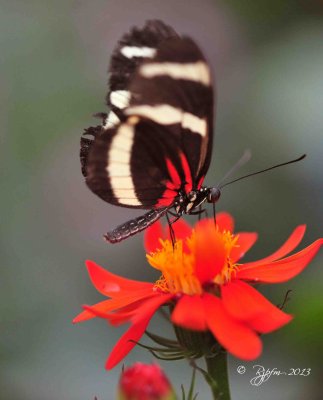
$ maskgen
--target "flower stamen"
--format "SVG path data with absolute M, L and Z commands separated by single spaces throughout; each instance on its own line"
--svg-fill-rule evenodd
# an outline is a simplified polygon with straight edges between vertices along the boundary
M 225 249 L 227 253 L 226 263 L 219 274 L 214 278 L 214 283 L 221 285 L 231 281 L 234 277 L 238 268 L 238 263 L 233 263 L 230 257 L 230 254 L 233 248 L 240 246 L 237 243 L 240 235 L 235 235 L 228 231 L 223 231 L 222 234 L 225 244 Z
M 183 251 L 183 240 L 178 240 L 174 245 L 168 240 L 160 240 L 162 248 L 156 252 L 146 256 L 148 261 L 152 267 L 161 271 L 162 275 L 160 279 L 156 281 L 155 288 L 164 291 L 162 292 L 175 293 L 173 294 L 181 293 L 190 295 L 202 293 L 202 288 L 200 283 L 194 272 L 194 255 Z

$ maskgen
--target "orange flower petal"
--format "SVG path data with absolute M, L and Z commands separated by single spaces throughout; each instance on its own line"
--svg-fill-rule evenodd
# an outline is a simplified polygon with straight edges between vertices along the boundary
M 230 253 L 230 258 L 232 262 L 233 263 L 237 262 L 240 258 L 242 258 L 253 245 L 256 241 L 258 237 L 258 233 L 240 232 L 237 235 L 239 236 L 236 245 L 238 247 L 233 247 Z
M 113 297 L 124 295 L 124 291 L 129 291 L 134 290 L 138 291 L 146 289 L 147 290 L 152 290 L 153 284 L 149 283 L 126 279 L 119 276 L 111 273 L 92 261 L 87 260 L 86 264 L 90 278 L 93 284 L 97 290 L 101 293 L 106 296 Z
M 136 324 L 132 325 L 120 339 L 114 347 L 112 351 L 105 364 L 105 368 L 109 370 L 113 368 L 133 349 L 144 333 L 149 322 L 153 314 L 144 317 Z
M 313 258 L 323 243 L 323 239 L 319 239 L 301 251 L 293 255 L 278 261 L 263 265 L 250 265 L 246 264 L 243 268 L 237 270 L 236 277 L 238 279 L 251 280 L 251 281 L 271 283 L 277 283 L 286 281 L 292 278 L 301 272 Z
M 166 294 L 158 292 L 154 292 L 153 296 L 140 300 L 135 303 L 130 304 L 118 310 L 114 313 L 110 313 L 108 316 L 109 322 L 113 325 L 119 325 L 125 322 L 130 321 L 134 323 L 141 319 L 142 315 L 150 314 L 152 308 L 154 308 L 156 303 L 161 305 L 168 302 L 173 296 L 172 294 Z
M 246 265 L 250 266 L 254 266 L 263 264 L 271 262 L 279 259 L 285 256 L 296 248 L 301 241 L 305 233 L 306 229 L 306 225 L 300 225 L 295 229 L 285 243 L 275 252 L 269 256 L 266 257 L 257 261 L 248 263 Z
M 233 317 L 247 322 L 250 327 L 262 333 L 267 333 L 276 329 L 288 323 L 292 318 L 291 316 L 285 313 L 275 306 L 254 288 L 242 281 L 232 281 L 232 282 L 221 287 L 221 292 L 224 306 Z
M 110 313 L 108 319 L 110 324 L 114 326 L 118 326 L 125 323 L 130 321 L 132 316 L 136 311 L 137 307 L 144 301 L 140 301 L 140 302 L 135 303 L 125 307 L 120 312 Z
M 233 233 L 234 229 L 234 220 L 232 216 L 228 213 L 224 212 L 219 212 L 221 213 L 216 214 L 216 223 L 220 231 L 228 231 L 232 233 Z
M 93 306 L 83 305 L 83 309 L 89 313 L 91 313 L 94 315 L 92 316 L 98 317 L 103 319 L 107 319 L 109 317 L 109 313 L 105 310 L 99 309 L 101 308 L 96 308 L 96 306 Z
M 253 360 L 259 356 L 262 350 L 262 344 L 258 335 L 251 329 L 243 323 L 233 318 L 226 310 L 220 299 L 210 294 L 204 294 L 204 301 L 207 323 L 208 326 L 211 331 L 220 344 L 232 354 L 237 357 L 246 360 Z
M 136 312 L 132 315 L 131 319 L 132 323 L 137 323 L 138 320 L 140 320 L 142 315 L 150 314 L 151 312 L 155 312 L 157 308 L 166 303 L 174 297 L 174 295 L 173 294 L 169 294 L 158 292 L 157 291 L 154 297 L 148 299 L 144 302 L 138 307 L 136 308 Z
M 96 316 L 94 313 L 88 310 L 85 310 L 82 312 L 73 319 L 73 324 L 85 321 L 91 319 L 95 318 Z M 109 299 L 98 303 L 92 307 L 94 307 L 100 311 L 101 312 L 105 312 L 114 309 L 114 305 L 111 305 L 111 300 L 113 303 L 113 300 Z
M 156 302 L 159 304 L 163 304 L 173 297 L 173 295 L 161 293 L 162 292 L 154 292 L 150 297 L 146 297 L 139 300 L 135 302 L 118 309 L 116 312 L 107 314 L 107 318 L 112 325 L 119 325 L 128 321 L 130 321 L 135 324 L 139 318 L 140 321 L 141 316 L 151 312 L 151 309 L 155 307 Z M 160 300 L 162 296 L 163 300 Z
M 83 308 L 90 313 L 95 317 L 97 317 L 108 320 L 110 324 L 114 326 L 118 326 L 122 324 L 130 321 L 132 316 L 136 313 L 141 304 L 142 304 L 148 299 L 143 299 L 136 302 L 122 308 L 122 309 L 115 312 L 112 311 L 108 312 L 104 310 L 103 311 L 99 309 L 94 306 L 88 306 L 84 305 Z
M 213 219 L 206 219 L 198 222 L 195 227 L 195 232 L 196 232 L 194 244 L 194 250 L 196 262 L 195 267 L 195 271 L 196 275 L 202 284 L 211 280 L 221 271 L 226 261 L 227 253 L 223 236 L 215 227 Z
M 294 317 L 285 313 L 278 308 L 272 305 L 272 312 L 269 319 L 269 314 L 265 313 L 259 315 L 253 319 L 248 321 L 248 325 L 253 329 L 260 333 L 269 333 L 280 328 L 290 322 Z
M 188 329 L 195 330 L 205 331 L 207 328 L 205 314 L 204 304 L 201 297 L 199 295 L 189 296 L 185 295 L 181 297 L 176 305 L 171 317 L 172 322 L 183 327 Z
M 128 296 L 124 295 L 123 297 L 109 299 L 91 306 L 83 305 L 84 311 L 74 319 L 72 323 L 82 322 L 86 320 L 91 319 L 95 317 L 108 318 L 110 321 L 111 311 L 122 310 L 130 305 L 137 305 L 138 307 L 138 302 L 143 301 L 149 298 L 157 295 L 157 293 L 152 291 L 152 288 L 148 293 L 146 293 L 141 291 L 139 292 L 132 293 Z
M 146 329 L 149 322 L 153 315 L 159 307 L 173 297 L 172 295 L 161 295 L 154 298 L 155 299 L 146 302 L 145 306 L 137 309 L 137 317 L 133 318 L 132 319 L 133 324 L 127 331 L 119 340 L 113 349 L 106 363 L 106 369 L 111 369 L 123 359 L 133 348 L 140 339 Z
M 161 222 L 159 220 L 154 223 L 147 229 L 146 230 L 144 236 L 144 246 L 146 250 L 148 253 L 155 252 L 156 250 L 161 248 L 161 246 L 159 240 L 160 238 L 164 239 L 164 230 Z
M 178 240 L 184 240 L 189 237 L 192 233 L 192 227 L 182 218 L 172 224 L 172 228 L 173 228 L 175 234 L 175 238 Z M 168 230 L 167 228 L 167 238 L 170 240 L 169 228 Z M 168 227 L 169 226 L 165 227 L 168 228 Z

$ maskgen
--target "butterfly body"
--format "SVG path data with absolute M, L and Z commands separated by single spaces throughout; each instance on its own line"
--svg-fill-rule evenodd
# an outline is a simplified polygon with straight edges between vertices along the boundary
M 214 104 L 211 72 L 203 53 L 191 38 L 179 36 L 172 28 L 159 21 L 148 21 L 142 29 L 135 28 L 122 38 L 113 54 L 110 67 L 109 90 L 107 97 L 107 104 L 110 110 L 108 114 L 101 113 L 97 116 L 103 119 L 102 125 L 88 128 L 81 140 L 81 157 L 82 171 L 89 188 L 106 202 L 123 207 L 149 210 L 145 215 L 125 223 L 105 235 L 106 239 L 113 243 L 118 242 L 141 231 L 165 214 L 172 212 L 177 219 L 184 214 L 195 213 L 203 202 L 213 202 L 212 194 L 215 189 L 203 187 L 203 182 L 211 161 L 213 133 L 213 112 Z

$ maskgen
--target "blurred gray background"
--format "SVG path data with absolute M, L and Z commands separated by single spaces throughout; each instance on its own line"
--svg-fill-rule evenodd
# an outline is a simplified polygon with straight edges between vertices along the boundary
M 95 320 L 72 327 L 71 320 L 80 310 L 81 303 L 92 304 L 102 299 L 89 282 L 84 265 L 84 259 L 91 259 L 119 274 L 136 279 L 149 280 L 157 278 L 145 260 L 141 234 L 115 247 L 105 244 L 101 238 L 103 233 L 138 213 L 106 204 L 86 189 L 81 175 L 78 155 L 80 135 L 84 128 L 97 123 L 90 115 L 105 110 L 106 72 L 112 49 L 121 35 L 134 25 L 142 25 L 147 18 L 159 18 L 173 26 L 178 32 L 190 35 L 198 42 L 210 61 L 216 77 L 218 98 L 215 143 L 212 164 L 206 180 L 207 185 L 215 185 L 247 147 L 252 150 L 253 158 L 238 174 L 247 173 L 308 153 L 306 161 L 226 187 L 217 210 L 227 210 L 235 216 L 238 229 L 258 231 L 261 237 L 248 256 L 249 261 L 269 254 L 281 244 L 298 224 L 307 223 L 308 231 L 300 249 L 319 237 L 322 224 L 322 188 L 323 28 L 323 8 L 320 0 L 189 1 L 121 0 L 70 1 L 2 0 L 0 4 L 0 52 L 1 196 L 0 354 L 0 398 L 6 400 L 92 400 L 95 395 L 101 400 L 114 398 L 120 366 L 108 373 L 104 369 L 105 359 L 123 330 L 108 327 L 103 320 Z M 279 331 L 264 337 L 264 352 L 259 360 L 248 364 L 230 357 L 230 378 L 233 400 L 306 399 L 314 400 L 322 398 L 322 254 L 299 276 L 288 283 L 262 288 L 262 292 L 275 304 L 281 303 L 287 288 L 294 291 L 285 311 L 295 315 L 294 321 Z M 249 384 L 254 363 L 287 371 L 291 368 L 311 368 L 311 376 L 273 377 L 258 388 Z M 178 391 L 181 383 L 188 384 L 189 369 L 178 363 L 162 363 Z M 137 360 L 150 361 L 151 356 L 138 347 L 126 359 L 127 364 Z M 150 328 L 171 335 L 170 329 L 156 317 Z M 209 399 L 209 393 L 203 380 L 198 378 L 199 399 Z M 241 364 L 247 367 L 246 375 L 239 375 L 235 369 Z

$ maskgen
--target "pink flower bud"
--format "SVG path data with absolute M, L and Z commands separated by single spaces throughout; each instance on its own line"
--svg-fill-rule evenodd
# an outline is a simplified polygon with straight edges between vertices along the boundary
M 175 400 L 175 395 L 168 379 L 158 364 L 145 364 L 137 362 L 132 366 L 125 369 L 121 376 L 119 384 L 119 400 Z

